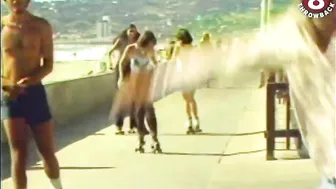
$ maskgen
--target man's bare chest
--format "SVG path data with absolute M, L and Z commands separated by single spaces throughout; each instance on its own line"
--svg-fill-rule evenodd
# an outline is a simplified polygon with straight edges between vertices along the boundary
M 35 51 L 39 49 L 40 47 L 41 39 L 40 30 L 36 27 L 32 26 L 28 26 L 24 28 L 15 28 L 6 26 L 2 29 L 1 36 L 2 50 L 4 54 L 8 54 L 9 55 L 18 53 L 22 53 Z

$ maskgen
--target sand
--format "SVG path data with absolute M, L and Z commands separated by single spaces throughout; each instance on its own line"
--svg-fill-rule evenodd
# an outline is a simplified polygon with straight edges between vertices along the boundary
M 95 61 L 76 61 L 58 62 L 54 64 L 54 67 L 53 72 L 44 79 L 43 82 L 45 84 L 62 81 L 66 80 L 70 80 L 80 78 L 88 75 L 89 72 L 94 72 L 90 75 L 94 75 L 97 71 L 97 67 L 99 66 L 99 60 Z

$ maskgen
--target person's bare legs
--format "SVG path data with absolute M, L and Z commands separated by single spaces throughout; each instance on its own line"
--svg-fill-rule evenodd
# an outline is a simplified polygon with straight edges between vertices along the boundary
M 201 131 L 200 126 L 198 112 L 198 106 L 194 96 L 195 92 L 194 92 L 190 94 L 190 102 L 192 109 L 192 110 L 195 120 L 196 124 L 195 122 L 195 131 L 198 132 L 202 132 L 202 129 Z
M 201 132 L 200 125 L 199 126 L 199 121 L 198 110 L 197 103 L 194 97 L 195 92 L 189 92 L 187 93 L 183 93 L 183 97 L 186 103 L 186 111 L 188 118 L 189 123 L 188 124 L 188 129 L 187 133 L 194 132 L 192 131 Z M 196 122 L 196 127 L 194 131 L 192 127 L 193 125 L 193 121 L 192 116 L 193 114 Z
M 188 119 L 192 119 L 192 109 L 190 101 L 190 97 L 189 93 L 184 93 L 182 94 L 185 102 L 186 107 L 186 111 L 188 118 Z
M 27 183 L 26 168 L 28 153 L 28 138 L 29 128 L 24 119 L 20 118 L 14 118 L 12 119 L 8 119 L 4 120 L 4 124 L 6 133 L 8 138 L 8 142 L 10 147 L 11 161 L 11 174 L 13 181 L 14 189 L 27 189 Z
M 156 116 L 155 110 L 153 104 L 148 104 L 150 105 L 146 105 L 145 113 L 145 117 L 149 128 L 150 129 L 150 133 L 152 137 L 152 142 L 153 142 L 152 146 L 151 146 L 154 153 L 162 153 L 162 151 L 158 137 L 157 119 Z
M 45 172 L 47 176 L 51 180 L 51 184 L 57 189 L 62 188 L 60 180 L 60 170 L 58 161 L 55 154 L 56 148 L 56 146 L 54 134 L 54 126 L 55 128 L 54 121 L 50 120 L 48 121 L 43 123 L 33 128 L 33 132 L 36 143 L 38 150 L 41 155 L 44 167 Z

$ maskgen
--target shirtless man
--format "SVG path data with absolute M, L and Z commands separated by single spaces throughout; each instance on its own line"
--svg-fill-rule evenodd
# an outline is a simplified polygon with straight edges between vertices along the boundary
M 108 54 L 110 59 L 110 69 L 112 69 L 112 70 L 116 68 L 118 69 L 118 65 L 112 65 L 112 62 L 111 58 L 112 54 L 114 51 L 118 51 L 119 55 L 118 57 L 120 58 L 123 52 L 127 46 L 128 45 L 137 41 L 140 36 L 140 34 L 137 29 L 137 28 L 134 24 L 130 24 L 129 27 L 124 30 L 113 40 L 113 44 L 111 49 Z M 117 63 L 120 61 L 116 61 Z
M 15 189 L 26 189 L 27 185 L 26 166 L 28 154 L 28 145 L 29 143 L 28 130 L 31 130 L 42 158 L 46 175 L 49 177 L 51 185 L 53 189 L 62 189 L 60 178 L 59 164 L 55 155 L 55 140 L 53 134 L 54 125 L 48 105 L 46 93 L 44 87 L 40 81 L 51 72 L 53 68 L 53 50 L 52 27 L 45 19 L 34 16 L 26 10 L 31 0 L 4 0 L 7 4 L 10 11 L 9 15 L 2 17 L 2 31 L 1 35 L 2 49 L 2 63 L 1 80 L 2 84 L 1 101 L 1 117 L 4 124 L 9 143 L 12 163 L 11 171 Z

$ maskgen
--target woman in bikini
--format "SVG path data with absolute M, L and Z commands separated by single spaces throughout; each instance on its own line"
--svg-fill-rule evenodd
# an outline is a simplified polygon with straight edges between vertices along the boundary
M 148 83 L 151 78 L 155 67 L 157 63 L 155 56 L 155 52 L 154 47 L 157 42 L 156 38 L 153 32 L 149 31 L 145 31 L 138 41 L 139 42 L 127 46 L 120 61 L 119 69 L 120 75 L 118 82 L 119 86 L 121 86 L 122 90 L 130 91 L 125 93 L 131 96 L 123 96 L 123 103 L 127 103 L 131 113 L 134 117 L 136 125 L 138 131 L 139 141 L 139 145 L 135 150 L 143 154 L 145 142 L 144 138 L 148 133 L 145 124 L 145 119 L 146 119 L 153 142 L 152 147 L 153 152 L 156 153 L 156 152 L 160 153 L 161 149 L 157 134 L 157 121 L 155 112 L 154 107 L 152 103 L 148 103 L 138 106 L 144 99 L 148 98 L 148 87 L 141 84 L 144 80 L 148 79 Z M 133 99 L 132 101 L 128 101 L 128 99 Z M 125 82 L 128 85 L 124 85 Z

